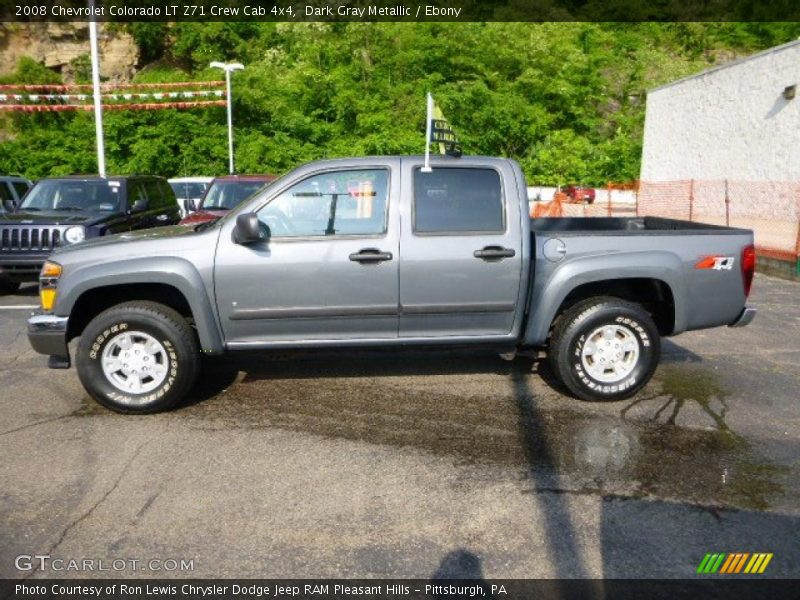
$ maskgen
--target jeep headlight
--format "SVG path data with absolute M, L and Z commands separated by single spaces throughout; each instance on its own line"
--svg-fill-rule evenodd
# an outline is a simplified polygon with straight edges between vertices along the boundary
M 83 226 L 74 226 L 65 230 L 64 235 L 64 240 L 69 244 L 73 244 L 81 242 L 85 239 L 85 230 Z
M 57 284 L 62 272 L 62 265 L 51 261 L 46 261 L 43 266 L 40 274 L 39 283 L 39 287 L 41 306 L 44 311 L 51 311 L 54 307 L 57 295 Z

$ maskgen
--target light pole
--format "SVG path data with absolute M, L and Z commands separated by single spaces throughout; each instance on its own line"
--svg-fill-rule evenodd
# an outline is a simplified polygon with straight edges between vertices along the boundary
M 233 132 L 232 115 L 231 72 L 244 69 L 243 65 L 239 63 L 224 63 L 215 61 L 210 63 L 210 67 L 223 69 L 225 71 L 227 98 L 227 114 L 228 134 L 229 156 L 229 170 L 230 174 L 234 174 Z
M 89 23 L 91 60 L 92 70 L 93 95 L 96 132 L 96 144 L 98 167 L 98 172 L 101 177 L 106 177 L 102 106 L 100 84 L 99 65 L 96 18 L 93 15 Z M 89 7 L 92 14 L 94 14 L 94 0 L 89 0 Z

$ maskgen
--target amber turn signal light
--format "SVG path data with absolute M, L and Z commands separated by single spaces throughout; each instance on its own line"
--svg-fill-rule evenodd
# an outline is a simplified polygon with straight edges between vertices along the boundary
M 46 261 L 43 266 L 40 274 L 40 278 L 56 278 L 61 276 L 62 270 L 62 266 L 54 262 Z

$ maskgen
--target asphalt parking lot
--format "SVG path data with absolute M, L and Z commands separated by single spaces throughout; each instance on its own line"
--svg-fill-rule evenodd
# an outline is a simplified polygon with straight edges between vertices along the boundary
M 800 284 L 757 275 L 751 302 L 761 311 L 749 328 L 692 332 L 664 342 L 662 364 L 653 382 L 635 400 L 591 405 L 564 396 L 553 386 L 543 363 L 520 357 L 510 363 L 494 356 L 410 354 L 258 357 L 209 363 L 191 403 L 171 413 L 139 417 L 115 415 L 89 401 L 73 371 L 52 371 L 30 350 L 24 332 L 25 305 L 37 303 L 33 286 L 0 300 L 0 577 L 87 576 L 87 572 L 20 571 L 14 567 L 17 555 L 47 554 L 62 559 L 193 560 L 190 572 L 126 568 L 118 575 L 250 577 L 691 577 L 706 552 L 774 552 L 765 576 L 800 577 Z

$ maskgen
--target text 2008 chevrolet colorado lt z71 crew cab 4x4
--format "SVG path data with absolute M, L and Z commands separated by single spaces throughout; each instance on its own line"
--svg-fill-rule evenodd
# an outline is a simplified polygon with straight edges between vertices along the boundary
M 201 354 L 279 348 L 434 345 L 479 345 L 501 352 L 546 346 L 555 374 L 578 398 L 606 400 L 630 397 L 646 384 L 659 362 L 660 337 L 721 325 L 742 326 L 754 318 L 754 309 L 745 307 L 754 269 L 753 237 L 750 231 L 655 218 L 529 219 L 525 179 L 517 162 L 496 158 L 437 158 L 427 173 L 421 157 L 382 157 L 322 161 L 303 166 L 282 177 L 219 221 L 192 227 L 170 227 L 93 240 L 58 250 L 42 268 L 40 288 L 42 311 L 28 319 L 29 342 L 56 367 L 70 366 L 68 340 L 79 336 L 76 361 L 80 381 L 97 401 L 116 411 L 138 413 L 167 409 L 185 396 L 197 378 Z

